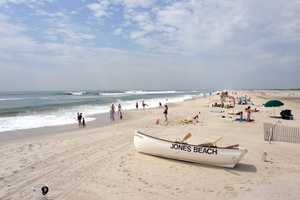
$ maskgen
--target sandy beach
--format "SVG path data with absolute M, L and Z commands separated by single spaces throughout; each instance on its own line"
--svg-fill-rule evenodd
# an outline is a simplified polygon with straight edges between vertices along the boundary
M 220 98 L 216 96 L 200 98 L 172 105 L 169 109 L 170 124 L 155 125 L 156 118 L 164 119 L 160 108 L 125 112 L 124 120 L 113 123 L 98 123 L 86 128 L 51 128 L 52 134 L 47 133 L 47 129 L 36 129 L 33 134 L 26 130 L 26 136 L 22 135 L 22 131 L 13 137 L 8 137 L 6 132 L 0 136 L 3 140 L 0 144 L 0 199 L 7 200 L 19 200 L 33 199 L 32 188 L 45 184 L 49 186 L 48 199 L 90 200 L 109 199 L 191 199 L 271 199 L 289 199 L 294 200 L 300 198 L 300 148 L 299 144 L 276 142 L 269 143 L 264 141 L 263 123 L 279 121 L 269 116 L 274 112 L 278 115 L 281 109 L 290 108 L 295 116 L 295 120 L 280 120 L 282 125 L 300 128 L 300 96 L 299 91 L 236 91 L 240 94 L 246 94 L 251 97 L 255 105 L 260 111 L 251 116 L 256 120 L 250 123 L 233 121 L 228 114 L 233 110 L 228 110 L 224 113 L 210 113 L 208 106 Z M 220 137 L 224 137 L 218 145 L 238 144 L 248 149 L 248 153 L 234 169 L 228 169 L 166 159 L 141 154 L 136 152 L 133 143 L 133 135 L 135 130 L 140 130 L 152 135 L 173 140 L 181 138 L 188 132 L 192 133 L 192 137 L 187 142 L 198 144 L 215 140 Z M 261 105 L 267 100 L 273 98 L 280 99 L 285 103 L 283 108 L 274 109 L 265 108 Z M 200 123 L 183 125 L 178 123 L 179 119 L 190 117 L 201 111 Z M 238 105 L 234 111 L 243 110 L 246 106 Z M 267 153 L 267 163 L 262 160 L 263 152 Z

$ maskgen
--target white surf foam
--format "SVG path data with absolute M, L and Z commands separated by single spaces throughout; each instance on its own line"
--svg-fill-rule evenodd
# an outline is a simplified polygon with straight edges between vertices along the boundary
M 129 94 L 123 93 L 116 93 L 118 92 L 114 93 L 108 93 L 102 92 L 104 93 L 99 93 L 100 96 L 124 96 Z
M 87 92 L 85 91 L 73 91 L 71 92 L 67 92 L 68 95 L 81 96 L 85 94 Z
M 183 92 L 175 91 L 149 91 L 137 90 L 133 90 L 131 91 L 127 91 L 124 93 L 130 94 L 134 94 L 138 95 L 145 94 L 172 94 L 181 93 Z
M 0 98 L 0 101 L 9 101 L 22 100 L 26 98 Z

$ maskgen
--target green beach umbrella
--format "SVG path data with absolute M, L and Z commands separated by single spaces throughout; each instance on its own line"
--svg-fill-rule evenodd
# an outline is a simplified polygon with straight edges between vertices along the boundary
M 264 107 L 274 107 L 272 108 L 276 107 L 279 107 L 284 105 L 284 103 L 278 100 L 270 100 L 264 104 Z M 275 109 L 273 109 L 273 115 L 275 115 Z
M 279 107 L 284 105 L 284 103 L 278 100 L 271 100 L 267 102 L 264 104 L 264 107 Z

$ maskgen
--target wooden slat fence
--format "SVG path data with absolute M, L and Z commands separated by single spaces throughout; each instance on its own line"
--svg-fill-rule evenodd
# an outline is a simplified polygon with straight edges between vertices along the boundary
M 278 125 L 270 123 L 264 123 L 264 140 L 267 141 L 277 141 L 293 143 L 300 143 L 300 132 L 299 128 L 295 127 L 289 127 L 281 125 Z

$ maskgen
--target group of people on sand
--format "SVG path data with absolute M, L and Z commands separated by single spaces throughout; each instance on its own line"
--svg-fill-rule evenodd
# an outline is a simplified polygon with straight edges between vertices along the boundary
M 114 102 L 111 106 L 110 111 L 110 117 L 111 121 L 115 121 L 115 118 L 116 112 L 117 114 L 119 118 L 120 119 L 122 120 L 123 118 L 122 107 L 120 103 L 118 105 L 118 109 L 117 113 L 116 110 Z
M 224 91 L 220 93 L 217 94 L 220 96 L 220 103 L 215 102 L 212 106 L 213 107 L 230 108 L 234 108 L 236 104 L 235 103 L 237 100 L 237 104 L 240 105 L 247 105 L 247 107 L 243 110 L 240 111 L 236 113 L 230 113 L 236 115 L 237 115 L 240 117 L 235 120 L 237 121 L 241 121 L 252 122 L 255 120 L 251 118 L 251 114 L 252 112 L 256 112 L 260 111 L 255 108 L 253 110 L 249 104 L 254 105 L 252 101 L 251 102 L 251 97 L 247 96 L 248 95 L 242 96 L 235 96 L 237 95 L 236 93 L 230 94 L 226 90 L 224 93 Z M 226 101 L 227 103 L 229 99 L 230 104 L 226 105 L 225 104 Z M 246 118 L 244 118 L 244 113 L 246 113 Z M 226 116 L 222 116 L 223 118 Z
M 168 105 L 166 104 L 163 106 L 161 102 L 158 103 L 159 107 L 160 108 L 164 107 L 163 114 L 164 116 L 164 121 L 167 122 L 168 122 Z M 148 105 L 149 104 L 146 104 L 144 100 L 142 100 L 141 104 L 142 106 L 143 111 Z M 136 102 L 135 106 L 138 111 L 139 108 L 139 102 Z M 159 124 L 159 120 L 155 123 Z
M 167 104 L 165 104 L 164 107 L 163 112 L 164 118 L 164 122 L 167 123 L 168 123 L 168 109 L 169 109 Z M 163 107 L 161 102 L 159 102 L 159 108 L 162 108 Z M 160 123 L 160 119 L 157 119 L 156 122 L 156 124 L 159 124 Z
M 78 112 L 77 115 L 77 119 L 79 127 L 83 127 L 83 129 L 86 125 L 85 118 L 84 119 L 83 114 Z
M 123 120 L 123 113 L 121 104 L 119 103 L 117 107 L 118 110 L 116 112 L 116 107 L 114 103 L 112 103 L 110 109 L 110 119 L 111 121 L 115 121 L 116 117 L 116 113 L 118 115 L 119 119 Z M 163 113 L 164 117 L 164 121 L 167 122 L 168 122 L 168 105 L 166 104 L 163 106 L 161 102 L 159 102 L 159 106 L 160 108 L 164 107 Z M 147 104 L 146 104 L 144 100 L 141 103 L 143 109 L 144 109 L 149 105 Z M 137 103 L 135 104 L 137 111 L 139 108 L 139 102 L 135 102 Z
M 257 108 L 253 109 L 252 110 L 251 106 L 247 106 L 244 111 L 246 112 L 246 118 L 245 120 L 243 114 L 245 113 L 242 111 L 237 112 L 236 115 L 237 115 L 241 116 L 237 119 L 235 120 L 240 121 L 252 122 L 255 120 L 251 118 L 251 113 L 254 112 L 259 112 L 259 110 Z

